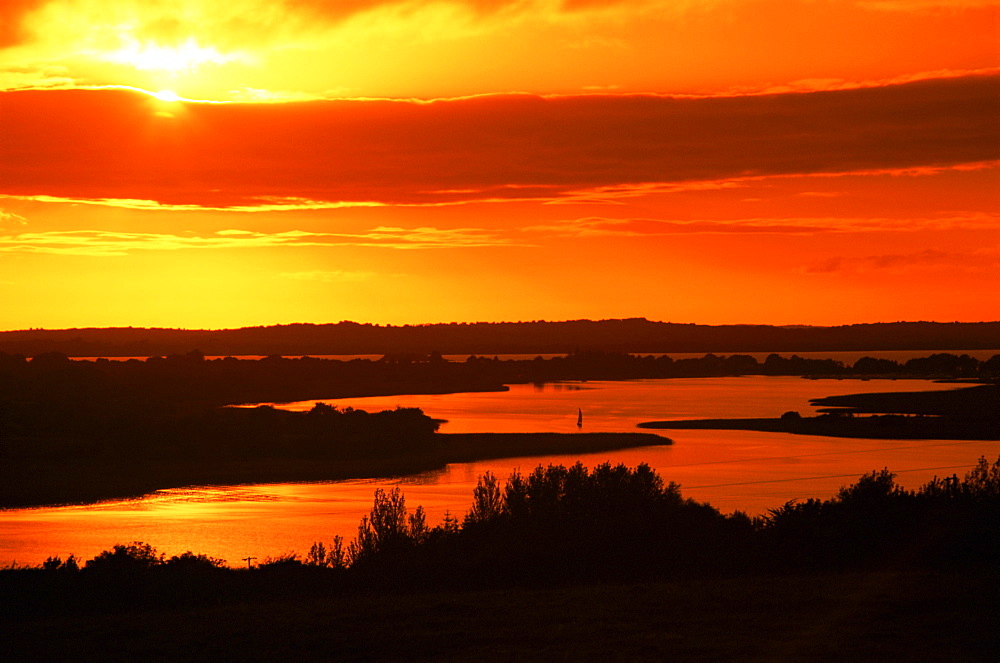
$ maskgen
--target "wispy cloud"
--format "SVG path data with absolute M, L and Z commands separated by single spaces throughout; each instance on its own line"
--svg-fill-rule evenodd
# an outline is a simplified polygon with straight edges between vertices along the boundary
M 899 168 L 861 169 L 838 172 L 785 173 L 735 177 L 713 180 L 666 182 L 640 182 L 596 187 L 567 192 L 543 202 L 553 205 L 588 203 L 618 205 L 632 198 L 639 198 L 650 195 L 706 191 L 718 191 L 753 187 L 769 180 L 792 179 L 830 179 L 852 177 L 929 177 L 951 171 L 962 172 L 981 170 L 1000 169 L 1000 161 L 988 160 L 987 161 L 942 165 Z M 843 194 L 838 192 L 807 191 L 796 194 L 807 197 L 837 197 Z M 754 197 L 746 200 L 760 200 Z
M 633 237 L 701 234 L 763 234 L 804 235 L 835 232 L 861 233 L 870 232 L 911 232 L 950 229 L 994 229 L 1000 226 L 1000 214 L 978 213 L 925 218 L 862 218 L 840 217 L 766 218 L 747 218 L 724 220 L 669 220 L 649 218 L 622 218 L 588 217 L 526 227 L 524 232 L 563 237 L 591 237 L 610 236 Z
M 825 191 L 804 191 L 797 194 L 798 196 L 816 198 L 836 198 L 844 195 L 843 192 Z
M 135 210 L 154 211 L 211 211 L 244 212 L 248 213 L 335 209 L 354 207 L 380 207 L 386 204 L 372 201 L 320 201 L 301 198 L 268 196 L 246 197 L 245 204 L 225 205 L 213 205 L 210 201 L 215 193 L 220 200 L 226 200 L 225 196 L 216 192 L 204 192 L 205 203 L 200 204 L 163 202 L 155 200 L 120 198 L 95 198 L 43 195 L 11 195 L 0 194 L 0 200 L 4 199 L 52 203 L 91 205 Z
M 860 0 L 857 4 L 862 7 L 873 10 L 903 12 L 954 10 L 992 8 L 1000 7 L 1000 3 L 995 0 Z
M 24 217 L 14 213 L 6 211 L 0 207 L 0 229 L 18 228 L 27 224 L 27 221 Z
M 923 271 L 938 271 L 942 270 L 984 273 L 995 273 L 1000 266 L 1000 247 L 991 247 L 973 251 L 963 252 L 947 251 L 932 249 L 909 253 L 885 254 L 857 257 L 836 256 L 810 264 L 805 269 L 806 273 L 838 275 L 880 272 L 905 273 Z
M 296 49 L 315 49 L 330 39 L 350 43 L 384 40 L 427 42 L 437 39 L 451 40 L 473 37 L 491 32 L 515 30 L 527 24 L 538 26 L 566 24 L 576 28 L 598 21 L 608 10 L 620 17 L 637 16 L 654 9 L 663 14 L 675 15 L 688 10 L 688 4 L 670 0 L 642 0 L 563 3 L 551 0 L 238 0 L 223 3 L 198 0 L 5 0 L 0 5 L 0 48 L 22 45 L 44 44 L 68 56 L 158 64 L 157 44 L 181 41 L 189 45 L 190 54 L 212 64 L 253 60 L 263 47 L 273 52 Z M 739 3 L 747 0 L 724 0 Z
M 815 223 L 810 224 L 811 220 L 799 222 L 769 219 L 746 219 L 735 221 L 698 220 L 692 221 L 675 221 L 641 218 L 619 219 L 596 217 L 588 217 L 554 224 L 526 227 L 524 231 L 568 237 L 589 237 L 616 236 L 633 237 L 702 234 L 809 234 L 821 232 L 827 232 L 831 229 Z
M 101 257 L 126 255 L 135 251 L 165 251 L 211 249 L 245 249 L 275 247 L 308 247 L 358 246 L 393 249 L 438 249 L 505 246 L 514 243 L 487 230 L 470 228 L 456 229 L 377 227 L 365 233 L 319 233 L 294 230 L 275 233 L 266 233 L 238 230 L 225 230 L 203 235 L 189 234 L 135 233 L 88 230 L 10 234 L 0 236 L 0 253 L 26 253 L 95 256 Z
M 735 11 L 751 11 L 762 3 L 752 0 L 360 0 L 331 2 L 327 0 L 234 0 L 224 3 L 184 0 L 152 3 L 142 0 L 6 0 L 0 7 L 0 47 L 45 37 L 34 29 L 36 24 L 87 24 L 107 27 L 79 43 L 86 47 L 124 36 L 141 39 L 174 37 L 180 30 L 177 17 L 184 16 L 183 31 L 210 43 L 212 37 L 234 50 L 255 45 L 253 37 L 275 47 L 292 38 L 325 33 L 344 24 L 367 35 L 410 29 L 419 35 L 443 33 L 450 37 L 475 34 L 485 29 L 507 29 L 522 24 L 570 23 L 576 26 L 604 19 L 610 11 L 618 21 L 652 12 L 659 16 L 678 16 L 716 10 L 727 16 Z M 882 11 L 903 11 L 984 8 L 996 6 L 996 0 L 826 0 L 826 4 Z
M 1000 68 L 994 66 L 974 69 L 939 69 L 914 72 L 891 77 L 859 80 L 835 78 L 816 78 L 798 79 L 781 84 L 758 88 L 750 87 L 739 87 L 730 89 L 726 95 L 719 93 L 710 96 L 724 96 L 763 95 L 853 90 L 869 88 L 879 88 L 928 80 L 959 78 L 974 76 L 991 76 L 1000 73 Z

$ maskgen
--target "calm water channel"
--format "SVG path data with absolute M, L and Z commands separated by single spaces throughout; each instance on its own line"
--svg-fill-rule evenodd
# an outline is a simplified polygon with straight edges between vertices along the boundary
M 0 563 L 39 564 L 49 555 L 91 557 L 119 542 L 146 541 L 170 556 L 188 550 L 223 558 L 235 566 L 248 555 L 262 559 L 293 551 L 305 553 L 314 540 L 328 541 L 335 533 L 353 539 L 359 519 L 370 509 L 374 489 L 402 486 L 409 506 L 424 505 L 432 525 L 446 513 L 465 515 L 477 477 L 489 469 L 503 478 L 515 469 L 529 471 L 539 464 L 581 462 L 590 467 L 605 461 L 629 464 L 648 463 L 666 479 L 680 483 L 685 496 L 709 502 L 726 513 L 738 509 L 759 514 L 790 499 L 830 496 L 841 486 L 874 469 L 891 468 L 904 486 L 914 487 L 936 475 L 964 474 L 982 454 L 994 461 L 1000 454 L 1000 441 L 858 440 L 735 431 L 660 431 L 675 444 L 579 456 L 517 458 L 451 465 L 441 470 L 411 477 L 342 482 L 199 487 L 163 490 L 140 499 L 113 501 L 92 505 L 0 511 Z M 421 408 L 432 417 L 449 420 L 442 432 L 576 432 L 577 410 L 584 411 L 583 431 L 635 431 L 641 421 L 690 418 L 778 416 L 789 409 L 810 414 L 809 399 L 847 393 L 921 390 L 954 387 L 920 380 L 877 381 L 756 377 L 710 378 L 515 385 L 507 392 L 330 400 L 332 404 L 372 411 L 400 406 Z M 314 401 L 282 406 L 308 410 Z

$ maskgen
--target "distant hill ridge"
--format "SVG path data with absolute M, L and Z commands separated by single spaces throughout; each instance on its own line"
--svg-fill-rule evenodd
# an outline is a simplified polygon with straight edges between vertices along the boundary
M 152 328 L 92 328 L 53 330 L 36 329 L 0 332 L 0 352 L 30 356 L 55 351 L 76 357 L 139 357 L 181 354 L 197 350 L 209 356 L 244 355 L 269 355 L 440 354 L 533 354 L 590 351 L 645 353 L 704 353 L 911 350 L 975 350 L 1000 348 L 1000 322 L 959 323 L 923 322 L 874 323 L 837 326 L 701 325 L 649 321 L 643 317 L 630 319 L 436 324 L 395 326 L 343 322 L 327 324 L 294 324 L 219 330 L 195 330 Z

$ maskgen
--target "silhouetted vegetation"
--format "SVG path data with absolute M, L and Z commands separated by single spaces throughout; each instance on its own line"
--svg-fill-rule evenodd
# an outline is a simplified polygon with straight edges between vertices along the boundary
M 309 413 L 288 412 L 268 407 L 233 409 L 228 404 L 397 394 L 506 389 L 505 384 L 572 380 L 764 375 L 884 376 L 996 380 L 1000 356 L 982 362 L 966 355 L 938 354 L 901 363 L 861 359 L 851 368 L 833 360 L 769 355 L 763 363 L 746 354 L 683 359 L 583 351 L 548 359 L 502 360 L 472 355 L 460 362 L 445 361 L 439 354 L 390 356 L 378 360 L 341 361 L 273 356 L 258 360 L 208 359 L 199 351 L 127 361 L 74 361 L 56 351 L 33 357 L 0 354 L 0 507 L 84 501 L 141 494 L 164 487 L 204 483 L 334 479 L 419 472 L 459 460 L 564 451 L 602 450 L 662 442 L 654 438 L 573 437 L 573 442 L 543 436 L 454 438 L 434 434 L 436 423 L 416 409 L 366 413 L 319 404 Z M 882 419 L 877 422 L 881 437 L 982 437 L 981 426 L 955 422 Z M 821 421 L 823 434 L 866 434 L 859 423 L 841 418 L 834 422 Z M 800 421 L 780 420 L 784 428 L 763 428 L 804 433 L 815 421 L 804 418 Z
M 1000 377 L 1000 355 L 983 362 L 967 355 L 940 353 L 899 363 L 888 360 L 859 359 L 852 367 L 835 360 L 771 354 L 762 363 L 748 355 L 713 355 L 675 360 L 671 357 L 598 352 L 578 352 L 546 359 L 508 360 L 472 355 L 463 361 L 445 362 L 439 354 L 344 361 L 273 356 L 257 360 L 227 358 L 207 360 L 201 352 L 193 351 L 186 354 L 127 361 L 75 361 L 58 352 L 32 357 L 0 353 L 0 422 L 7 427 L 34 427 L 38 419 L 59 420 L 70 418 L 95 427 L 111 417 L 116 421 L 132 412 L 145 419 L 156 413 L 172 417 L 176 412 L 234 404 L 405 394 L 501 391 L 509 384 L 560 381 L 758 375 L 857 377 L 962 378 L 988 381 Z
M 32 355 L 53 351 L 81 357 L 117 356 L 128 357 L 181 354 L 198 347 L 210 356 L 243 355 L 427 355 L 435 351 L 446 354 L 486 354 L 569 353 L 580 351 L 666 353 L 717 352 L 785 352 L 965 349 L 994 349 L 1000 347 L 1000 322 L 963 323 L 909 322 L 862 324 L 832 327 L 797 326 L 675 324 L 636 319 L 441 324 L 389 326 L 343 322 L 335 324 L 301 324 L 222 330 L 195 330 L 126 328 L 47 330 L 40 329 L 0 332 L 0 351 Z
M 213 410 L 228 404 L 340 398 L 377 395 L 503 390 L 506 384 L 576 380 L 765 375 L 803 375 L 868 376 L 862 369 L 873 369 L 863 358 L 852 369 L 830 359 L 786 358 L 772 353 L 762 364 L 749 355 L 711 356 L 694 359 L 598 353 L 577 353 L 562 357 L 520 361 L 470 356 L 466 361 L 418 360 L 344 361 L 271 357 L 255 361 L 229 358 L 208 361 L 197 351 L 184 355 L 118 362 L 106 361 L 73 361 L 64 355 L 49 353 L 31 359 L 0 353 L 0 440 L 7 440 L 3 454 L 19 446 L 11 441 L 20 437 L 59 438 L 82 447 L 100 445 L 99 440 L 127 437 L 156 440 L 203 427 L 223 428 L 229 423 L 238 426 L 249 417 L 275 422 L 283 415 L 260 413 L 252 415 Z M 997 379 L 1000 357 L 981 362 L 966 355 L 939 354 L 894 365 L 892 375 L 899 377 Z
M 353 543 L 314 544 L 304 559 L 292 551 L 247 567 L 226 568 L 220 560 L 188 552 L 168 558 L 146 543 L 119 544 L 84 562 L 49 558 L 42 566 L 0 569 L 0 651 L 8 660 L 49 659 L 105 660 L 113 653 L 157 659 L 258 659 L 327 657 L 349 660 L 428 658 L 465 659 L 547 658 L 556 652 L 580 659 L 742 658 L 751 655 L 766 660 L 802 655 L 809 660 L 859 658 L 990 660 L 1000 644 L 994 622 L 1000 585 L 1000 464 L 983 459 L 964 477 L 936 478 L 915 490 L 900 489 L 889 470 L 873 471 L 829 499 L 787 503 L 762 517 L 720 513 L 709 505 L 683 498 L 678 485 L 665 482 L 646 466 L 549 466 L 510 476 L 502 487 L 495 475 L 481 476 L 467 517 L 428 527 L 420 508 L 410 512 L 400 491 L 379 492 Z
M 401 474 L 432 469 L 447 461 L 447 449 L 435 433 L 439 423 L 412 407 L 372 413 L 348 408 L 342 410 L 319 402 L 310 412 L 291 412 L 268 407 L 251 408 L 151 409 L 151 405 L 109 413 L 102 409 L 75 411 L 73 403 L 56 401 L 47 413 L 43 407 L 22 407 L 3 421 L 0 442 L 0 507 L 87 501 L 143 494 L 164 487 L 211 483 L 245 483 L 254 481 L 313 480 Z
M 371 582 L 454 584 L 563 582 L 602 578 L 619 581 L 651 577 L 884 568 L 995 565 L 1000 558 L 1000 459 L 991 466 L 984 457 L 965 477 L 937 478 L 912 492 L 900 488 L 889 470 L 871 472 L 830 499 L 790 502 L 760 518 L 737 512 L 725 516 L 709 505 L 683 498 L 678 484 L 666 483 L 647 466 L 600 465 L 591 472 L 581 465 L 540 467 L 526 475 L 512 474 L 502 489 L 495 477 L 486 474 L 475 489 L 473 505 L 462 525 L 410 532 L 409 546 L 364 558 L 364 568 L 378 569 Z M 377 501 L 370 518 L 373 523 L 391 512 L 393 521 L 403 524 L 406 512 L 400 495 L 393 503 Z
M 438 434 L 439 423 L 416 408 L 399 408 L 377 412 L 335 407 L 319 401 L 307 412 L 287 411 L 268 406 L 252 408 L 178 407 L 123 409 L 114 414 L 100 408 L 80 411 L 69 401 L 46 408 L 40 403 L 8 410 L 9 417 L 0 421 L 0 508 L 93 501 L 145 494 L 160 488 L 189 485 L 331 480 L 411 474 L 444 467 L 448 463 L 503 457 L 592 452 L 671 443 L 667 438 L 647 433 L 507 434 Z
M 339 537 L 328 546 L 317 541 L 303 560 L 295 552 L 268 559 L 250 569 L 225 568 L 222 561 L 189 552 L 167 559 L 146 543 L 119 544 L 84 563 L 52 557 L 38 568 L 11 568 L 0 572 L 0 590 L 8 616 L 87 609 L 113 610 L 290 595 L 314 596 L 333 592 L 578 583 L 822 571 L 993 568 L 1000 562 L 1000 459 L 991 465 L 984 457 L 965 477 L 936 478 L 915 490 L 902 490 L 888 470 L 871 472 L 830 499 L 788 503 L 759 518 L 736 512 L 725 516 L 710 505 L 683 498 L 678 484 L 666 483 L 647 466 L 600 465 L 590 471 L 582 465 L 538 467 L 529 474 L 512 473 L 502 488 L 494 475 L 482 476 L 473 494 L 473 505 L 461 524 L 453 517 L 431 528 L 421 507 L 410 513 L 400 490 L 377 491 L 371 513 L 361 521 L 356 539 L 346 546 Z
M 785 412 L 780 418 L 752 419 L 715 419 L 643 422 L 638 427 L 656 429 L 708 429 L 749 430 L 823 436 L 895 439 L 1000 439 L 1000 385 L 993 384 L 943 391 L 877 393 L 834 396 L 811 400 L 813 405 L 825 405 L 816 417 L 802 417 L 798 412 Z

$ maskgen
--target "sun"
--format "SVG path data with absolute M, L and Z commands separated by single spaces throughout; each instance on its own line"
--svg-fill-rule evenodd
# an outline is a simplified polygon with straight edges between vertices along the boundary
M 214 46 L 199 42 L 193 37 L 183 38 L 177 41 L 160 41 L 140 40 L 131 35 L 119 36 L 119 49 L 100 52 L 97 57 L 105 62 L 124 67 L 116 70 L 117 82 L 143 90 L 161 102 L 168 103 L 197 99 L 216 99 L 225 98 L 228 81 L 232 79 L 232 66 L 243 67 L 253 62 L 249 55 L 240 51 L 224 53 Z
M 224 53 L 213 46 L 198 42 L 194 37 L 175 42 L 159 42 L 138 40 L 129 35 L 120 39 L 121 47 L 116 50 L 103 52 L 99 57 L 104 61 L 127 67 L 119 72 L 119 79 L 146 90 L 152 90 L 151 95 L 164 102 L 182 101 L 194 94 L 215 96 L 210 90 L 216 90 L 228 80 L 229 66 L 242 66 L 250 62 L 249 56 L 241 52 Z
M 164 102 L 175 102 L 179 101 L 183 98 L 175 92 L 171 90 L 163 90 L 156 92 L 150 94 L 154 97 Z
M 119 50 L 110 53 L 105 57 L 112 61 L 130 65 L 141 70 L 174 73 L 190 72 L 208 64 L 224 64 L 241 58 L 237 55 L 221 53 L 213 47 L 200 45 L 192 36 L 182 43 L 171 45 L 141 42 L 133 38 L 128 38 Z

